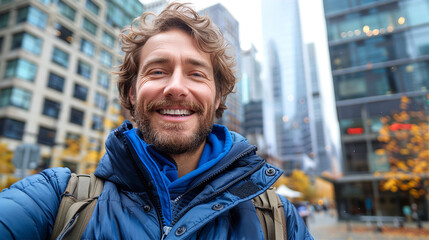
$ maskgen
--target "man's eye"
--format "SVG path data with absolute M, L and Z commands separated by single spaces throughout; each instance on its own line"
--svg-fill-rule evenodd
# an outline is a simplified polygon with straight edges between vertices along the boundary
M 191 73 L 191 76 L 198 77 L 202 77 L 204 76 L 200 73 L 196 72 L 195 73 Z
M 151 74 L 154 75 L 160 75 L 164 74 L 164 72 L 159 70 L 155 70 L 157 71 L 152 71 Z

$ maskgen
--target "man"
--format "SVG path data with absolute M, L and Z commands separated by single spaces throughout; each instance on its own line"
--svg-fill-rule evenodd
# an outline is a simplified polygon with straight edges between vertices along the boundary
M 138 20 L 139 26 L 133 24 L 121 33 L 124 60 L 119 70 L 118 86 L 123 107 L 129 109 L 137 125 L 136 129 L 127 121 L 110 134 L 106 142 L 106 152 L 94 174 L 106 182 L 82 238 L 87 239 L 264 239 L 260 222 L 251 199 L 267 190 L 281 174 L 280 170 L 269 165 L 255 154 L 256 148 L 248 144 L 244 138 L 222 126 L 214 124 L 214 118 L 222 116 L 227 95 L 232 91 L 236 80 L 233 71 L 234 62 L 226 53 L 226 45 L 220 32 L 207 17 L 200 16 L 186 5 L 175 3 L 168 6 L 160 15 L 149 21 L 150 14 L 143 14 Z M 63 168 L 53 168 L 20 181 L 0 194 L 0 237 L 7 239 L 46 239 L 51 234 L 60 201 L 70 176 L 70 170 Z M 286 213 L 288 239 L 312 239 L 296 210 L 285 198 L 281 198 Z

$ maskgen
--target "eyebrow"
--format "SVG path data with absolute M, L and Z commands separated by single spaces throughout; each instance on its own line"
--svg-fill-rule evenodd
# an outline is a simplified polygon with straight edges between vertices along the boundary
M 167 64 L 171 62 L 172 61 L 170 58 L 166 57 L 156 57 L 151 59 L 150 58 L 147 62 L 146 61 L 142 67 L 140 72 L 146 72 L 149 67 L 153 65 L 160 64 Z M 201 67 L 207 70 L 208 71 L 213 71 L 211 65 L 209 65 L 206 61 L 202 61 L 198 59 L 194 58 L 186 58 L 185 60 L 185 64 L 189 64 L 197 67 Z
M 151 59 L 144 63 L 144 65 L 142 67 L 140 72 L 142 73 L 146 72 L 146 71 L 151 65 L 158 64 L 165 64 L 170 62 L 170 59 L 165 57 L 157 57 L 152 59 Z
M 186 64 L 189 64 L 195 66 L 204 68 L 208 71 L 213 71 L 211 66 L 205 61 L 203 61 L 193 58 L 187 58 L 185 61 Z

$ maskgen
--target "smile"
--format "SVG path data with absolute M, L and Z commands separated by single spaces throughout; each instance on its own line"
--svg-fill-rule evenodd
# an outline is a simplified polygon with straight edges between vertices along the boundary
M 161 109 L 157 111 L 162 115 L 177 116 L 188 116 L 192 114 L 194 112 L 189 110 L 183 109 Z

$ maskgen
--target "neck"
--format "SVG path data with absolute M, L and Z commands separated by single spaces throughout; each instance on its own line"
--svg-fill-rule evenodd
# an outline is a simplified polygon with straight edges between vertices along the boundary
M 205 140 L 198 148 L 198 149 L 192 152 L 188 152 L 181 154 L 170 155 L 171 158 L 173 158 L 177 165 L 178 171 L 178 176 L 179 178 L 196 169 L 197 167 L 205 145 Z

